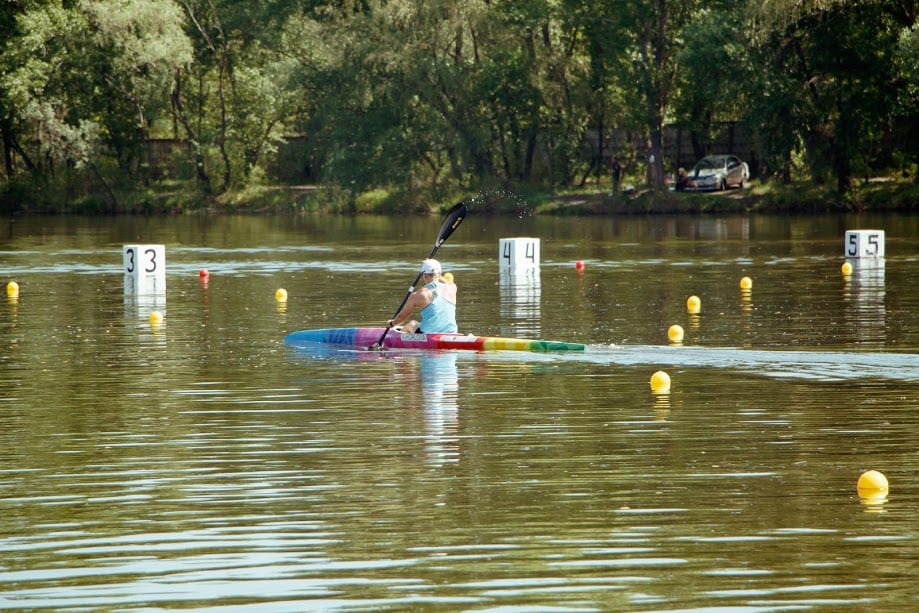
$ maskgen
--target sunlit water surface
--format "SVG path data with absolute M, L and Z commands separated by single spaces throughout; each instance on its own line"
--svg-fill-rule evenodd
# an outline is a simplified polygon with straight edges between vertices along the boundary
M 302 328 L 381 324 L 391 317 L 438 233 L 437 218 L 50 218 L 5 220 L 0 231 L 0 281 L 17 280 L 21 294 L 0 304 L 0 602 L 1 610 L 426 611 L 899 611 L 919 609 L 919 275 L 919 216 L 556 219 L 483 217 L 472 214 L 437 254 L 460 285 L 460 326 L 465 332 L 587 342 L 584 354 L 438 353 L 296 350 L 283 345 L 283 335 Z M 124 294 L 121 246 L 164 243 L 168 269 L 166 297 L 138 299 Z M 887 255 L 881 266 L 861 266 L 849 277 L 841 275 L 844 231 L 851 228 L 885 228 Z M 505 275 L 498 270 L 498 239 L 519 236 L 541 238 L 539 274 Z M 865 469 L 881 470 L 891 482 L 887 498 L 861 498 L 855 484 Z M 658 369 L 671 375 L 670 393 L 652 393 L 648 379 Z M 670 345 L 666 331 L 674 323 L 686 330 L 682 345 Z M 686 312 L 690 294 L 703 301 L 699 315 Z M 743 275 L 754 281 L 751 293 L 738 289 Z M 277 287 L 289 291 L 286 304 L 274 301 Z M 166 315 L 160 326 L 149 322 L 154 309 Z

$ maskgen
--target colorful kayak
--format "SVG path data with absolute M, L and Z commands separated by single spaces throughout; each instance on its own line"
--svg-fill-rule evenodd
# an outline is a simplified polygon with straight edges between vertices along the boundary
M 402 333 L 391 329 L 383 343 L 384 348 L 394 349 L 495 351 L 499 350 L 540 352 L 553 351 L 585 351 L 586 345 L 578 343 L 481 336 L 450 333 L 427 334 L 423 333 Z M 336 328 L 305 330 L 291 333 L 284 338 L 285 344 L 295 347 L 306 347 L 318 344 L 361 349 L 367 349 L 374 346 L 383 334 L 385 329 L 381 327 L 362 327 L 360 328 Z

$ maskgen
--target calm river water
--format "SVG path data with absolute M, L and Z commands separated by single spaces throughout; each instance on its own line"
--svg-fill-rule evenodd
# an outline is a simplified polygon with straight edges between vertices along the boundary
M 0 609 L 40 611 L 710 611 L 901 611 L 919 607 L 919 216 L 524 218 L 488 218 L 473 211 L 437 254 L 459 284 L 462 331 L 588 343 L 584 354 L 301 352 L 284 346 L 283 335 L 298 329 L 381 324 L 391 317 L 436 238 L 440 218 L 336 217 L 16 218 L 0 220 L 0 280 L 19 283 L 19 298 L 0 298 Z M 164 244 L 168 263 L 165 298 L 126 297 L 121 249 L 126 244 Z M 504 237 L 538 237 L 542 261 L 537 275 L 501 275 L 497 242 Z M 848 229 L 885 229 L 886 259 L 841 274 Z M 867 468 L 884 472 L 891 486 L 887 498 L 860 498 L 855 483 Z M 648 380 L 659 369 L 672 377 L 669 394 L 653 394 Z M 675 323 L 685 329 L 683 345 L 670 345 L 666 331 Z M 698 316 L 686 312 L 691 294 L 702 299 Z M 750 293 L 738 288 L 744 275 L 754 280 Z M 150 324 L 154 309 L 165 315 L 162 325 Z M 287 303 L 274 300 L 277 288 L 288 290 Z

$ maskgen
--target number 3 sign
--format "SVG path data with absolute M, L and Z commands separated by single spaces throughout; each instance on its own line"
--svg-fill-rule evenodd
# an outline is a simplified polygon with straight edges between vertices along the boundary
M 165 294 L 165 245 L 124 245 L 122 249 L 125 287 L 125 293 L 144 294 Z

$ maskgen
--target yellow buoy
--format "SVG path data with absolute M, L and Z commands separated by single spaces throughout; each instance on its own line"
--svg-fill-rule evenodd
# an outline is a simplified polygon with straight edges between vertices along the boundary
M 692 295 L 687 300 L 687 311 L 691 314 L 699 314 L 701 307 L 701 301 L 698 296 Z
M 286 290 L 282 288 L 278 288 L 275 293 L 275 298 L 277 302 L 286 302 L 288 298 L 288 294 Z
M 19 296 L 19 284 L 15 281 L 11 281 L 7 284 L 6 289 L 8 297 L 14 298 Z
M 454 277 L 452 273 L 448 272 L 442 274 L 442 276 L 444 280 L 450 283 L 454 283 Z
M 668 332 L 668 337 L 670 341 L 675 342 L 682 342 L 684 335 L 684 330 L 679 324 L 674 324 L 669 327 Z
M 656 393 L 666 393 L 670 391 L 671 381 L 670 377 L 665 371 L 657 371 L 651 376 L 650 383 L 652 391 Z
M 870 498 L 883 497 L 887 495 L 889 487 L 888 480 L 881 472 L 874 470 L 868 470 L 860 475 L 857 484 L 857 490 L 860 497 Z
M 846 276 L 851 275 L 853 271 L 853 268 L 850 262 L 844 262 L 841 267 L 841 273 Z
M 739 285 L 741 289 L 748 290 L 752 289 L 753 283 L 752 279 L 747 276 L 741 278 Z
M 164 318 L 163 314 L 159 311 L 152 311 L 149 316 L 149 320 L 152 325 L 158 325 L 162 323 Z

